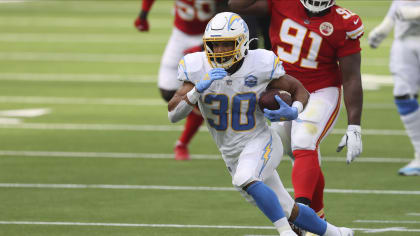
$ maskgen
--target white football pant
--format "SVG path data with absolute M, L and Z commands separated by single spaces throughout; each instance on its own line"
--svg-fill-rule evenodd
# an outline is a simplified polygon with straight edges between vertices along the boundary
M 161 60 L 158 78 L 158 87 L 162 89 L 171 91 L 176 90 L 182 85 L 182 82 L 177 79 L 178 64 L 184 55 L 184 51 L 192 47 L 202 45 L 202 35 L 189 35 L 184 33 L 177 28 L 173 28 L 172 33 L 169 40 L 164 52 L 163 56 Z
M 254 199 L 245 191 L 242 188 L 253 181 L 262 181 L 273 190 L 276 194 L 287 218 L 289 218 L 294 205 L 294 201 L 284 187 L 276 170 L 280 162 L 283 155 L 283 147 L 280 138 L 275 132 L 270 129 L 271 135 L 261 133 L 248 142 L 243 150 L 238 157 L 223 157 L 230 173 L 232 177 L 232 183 L 235 187 L 247 201 L 255 205 Z

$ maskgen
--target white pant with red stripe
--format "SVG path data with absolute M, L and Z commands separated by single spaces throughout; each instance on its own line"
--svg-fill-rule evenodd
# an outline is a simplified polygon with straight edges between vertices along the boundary
M 321 162 L 321 157 L 319 151 L 319 143 L 329 134 L 336 122 L 340 108 L 341 100 L 341 89 L 336 87 L 328 87 L 313 92 L 310 94 L 310 98 L 307 105 L 302 113 L 300 113 L 297 120 L 282 122 L 274 122 L 271 124 L 272 128 L 278 132 L 282 140 L 285 154 L 293 157 L 292 151 L 297 150 L 318 150 L 319 161 Z
M 177 79 L 178 64 L 184 55 L 184 51 L 192 47 L 202 45 L 202 35 L 188 35 L 176 28 L 174 28 L 171 35 L 162 57 L 160 66 L 159 70 L 158 83 L 158 87 L 165 90 L 177 90 L 183 83 Z

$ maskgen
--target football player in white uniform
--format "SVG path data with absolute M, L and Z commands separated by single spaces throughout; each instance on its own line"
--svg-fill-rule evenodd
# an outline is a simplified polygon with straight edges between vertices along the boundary
M 208 128 L 221 153 L 232 178 L 232 183 L 248 201 L 255 204 L 271 221 L 282 236 L 291 235 L 296 235 L 291 229 L 288 221 L 303 229 L 322 235 L 353 236 L 353 230 L 346 228 L 338 228 L 323 220 L 310 208 L 301 204 L 296 204 L 283 186 L 276 169 L 283 154 L 283 149 L 281 141 L 277 133 L 271 130 L 266 121 L 264 116 L 273 122 L 283 120 L 295 120 L 309 100 L 309 94 L 300 82 L 291 76 L 286 75 L 281 62 L 273 52 L 263 49 L 249 50 L 249 33 L 247 25 L 239 15 L 229 12 L 218 13 L 208 24 L 203 37 L 206 52 L 199 52 L 187 55 L 180 61 L 178 71 L 178 78 L 184 82 L 182 87 L 178 90 L 168 105 L 168 116 L 171 122 L 176 122 L 186 117 L 197 103 L 207 123 Z M 264 109 L 264 114 L 256 104 L 259 94 L 264 91 L 267 87 L 285 90 L 291 94 L 294 101 L 292 106 L 287 105 L 276 95 L 276 99 L 280 106 L 279 110 L 270 110 Z
M 391 6 L 387 14 L 382 23 L 372 30 L 368 37 L 369 43 L 372 48 L 377 48 L 382 41 L 394 28 L 394 39 L 390 56 L 390 69 L 394 79 L 394 88 L 393 92 L 397 108 L 403 123 L 414 147 L 415 153 L 415 159 L 398 171 L 399 175 L 420 175 L 420 112 L 419 105 L 417 100 L 420 87 L 420 0 L 400 0 L 398 1 L 393 1 Z

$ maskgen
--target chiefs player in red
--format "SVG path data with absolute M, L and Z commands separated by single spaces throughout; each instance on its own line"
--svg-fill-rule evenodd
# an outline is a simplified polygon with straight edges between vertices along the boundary
M 183 83 L 177 80 L 177 73 L 178 63 L 185 54 L 202 50 L 202 35 L 209 20 L 214 16 L 219 0 L 175 0 L 175 12 L 174 27 L 171 36 L 167 45 L 161 61 L 158 78 L 158 85 L 162 98 L 168 102 L 173 96 L 176 91 Z M 198 130 L 204 120 L 197 108 L 186 119 L 184 130 L 176 144 L 174 151 L 176 160 L 189 160 L 189 154 L 187 146 L 192 138 Z M 135 20 L 134 25 L 140 31 L 149 31 L 149 24 L 147 18 L 149 12 L 155 0 L 143 0 L 140 14 Z
M 351 162 L 362 153 L 361 129 L 360 125 L 363 99 L 360 70 L 361 58 L 360 37 L 364 34 L 363 25 L 358 15 L 346 9 L 336 5 L 334 0 L 290 0 L 229 0 L 229 7 L 238 12 L 253 12 L 257 14 L 271 14 L 270 37 L 272 45 L 272 49 L 282 61 L 286 72 L 299 80 L 311 94 L 309 102 L 305 109 L 299 116 L 298 121 L 288 122 L 273 122 L 273 125 L 284 123 L 275 127 L 281 135 L 286 151 L 294 160 L 292 172 L 292 180 L 296 201 L 310 206 L 317 212 L 319 216 L 324 217 L 323 204 L 324 177 L 320 167 L 321 159 L 319 145 L 332 129 L 336 121 L 340 108 L 342 89 L 344 96 L 344 102 L 347 110 L 348 128 L 337 149 L 338 152 L 347 145 L 347 163 Z

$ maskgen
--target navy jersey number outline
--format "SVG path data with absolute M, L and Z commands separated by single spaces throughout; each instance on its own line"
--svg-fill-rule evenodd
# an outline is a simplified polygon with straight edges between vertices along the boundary
M 249 130 L 255 127 L 255 122 L 256 98 L 256 94 L 251 92 L 252 93 L 243 93 L 235 94 L 232 98 L 232 106 L 231 125 L 233 130 L 238 131 L 244 131 Z M 218 108 L 211 110 L 214 115 L 218 116 L 218 122 L 215 122 L 215 120 L 208 118 L 206 119 L 211 127 L 219 131 L 223 131 L 227 129 L 228 125 L 228 116 L 229 100 L 227 95 L 223 94 L 207 94 L 204 99 L 204 103 L 211 105 L 215 102 L 219 103 L 218 104 Z M 246 116 L 247 120 L 246 123 L 241 123 L 241 108 L 242 102 L 248 102 L 248 108 L 246 112 Z

